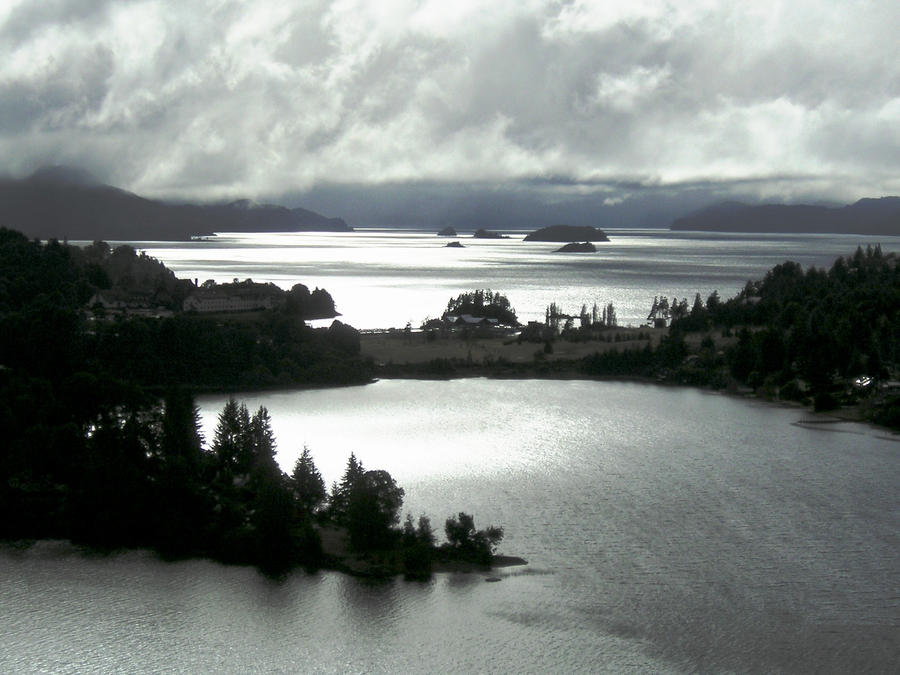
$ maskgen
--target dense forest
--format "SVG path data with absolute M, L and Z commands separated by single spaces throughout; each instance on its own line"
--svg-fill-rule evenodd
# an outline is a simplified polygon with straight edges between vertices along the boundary
M 802 269 L 798 263 L 786 262 L 771 269 L 762 280 L 750 281 L 735 297 L 723 302 L 715 291 L 704 303 L 698 294 L 691 306 L 686 300 L 655 299 L 652 314 L 670 320 L 669 331 L 656 350 L 599 353 L 585 361 L 584 369 L 591 374 L 641 374 L 686 383 L 724 387 L 735 381 L 769 397 L 805 402 L 822 411 L 843 405 L 860 404 L 872 421 L 900 428 L 900 394 L 895 386 L 900 360 L 900 273 L 897 254 L 884 254 L 877 245 L 836 260 L 830 270 Z M 697 349 L 689 349 L 686 339 L 691 334 L 703 335 Z M 726 338 L 724 349 L 716 341 L 719 337 Z
M 114 380 L 149 389 L 178 385 L 207 389 L 231 389 L 296 384 L 343 384 L 370 381 L 372 366 L 359 356 L 359 332 L 337 320 L 327 329 L 312 329 L 304 320 L 334 313 L 333 300 L 320 288 L 311 293 L 301 284 L 286 292 L 272 287 L 280 300 L 269 310 L 252 314 L 206 315 L 180 311 L 185 298 L 197 290 L 192 282 L 178 278 L 160 262 L 125 245 L 112 250 L 101 241 L 83 249 L 51 240 L 43 245 L 11 230 L 0 229 L 0 362 L 9 377 L 39 378 L 56 392 L 69 380 L 96 379 L 100 390 Z M 102 293 L 145 299 L 148 304 L 169 310 L 163 319 L 126 312 L 106 314 L 88 306 L 91 299 Z
M 304 449 L 289 476 L 276 463 L 276 446 L 267 409 L 262 407 L 251 415 L 246 406 L 230 398 L 221 412 L 211 445 L 206 449 L 199 431 L 197 410 L 189 393 L 178 388 L 168 391 L 162 401 L 106 410 L 97 417 L 80 416 L 64 426 L 52 428 L 36 425 L 28 429 L 29 443 L 11 446 L 0 465 L 0 505 L 5 516 L 0 527 L 0 539 L 64 538 L 102 550 L 136 547 L 152 548 L 168 558 L 205 556 L 228 563 L 256 565 L 266 573 L 279 574 L 301 565 L 308 569 L 329 568 L 380 576 L 403 572 L 409 579 L 429 577 L 434 563 L 461 562 L 489 566 L 503 528 L 475 529 L 473 517 L 464 513 L 446 519 L 447 542 L 438 547 L 429 517 L 421 516 L 416 525 L 409 514 L 402 528 L 398 524 L 404 493 L 386 470 L 366 470 L 352 453 L 343 477 L 328 493 L 308 449 Z M 345 557 L 332 554 L 321 540 L 327 530 L 348 543 L 351 554 L 364 562 L 349 566 Z
M 347 533 L 353 553 L 380 556 L 377 570 L 427 576 L 435 559 L 489 563 L 502 529 L 477 530 L 466 513 L 447 520 L 448 543 L 438 548 L 427 517 L 398 526 L 403 493 L 386 471 L 366 471 L 352 455 L 345 476 L 328 495 L 308 452 L 304 452 L 290 477 L 275 462 L 275 444 L 267 411 L 263 407 L 254 414 L 232 400 L 224 407 L 211 446 L 204 447 L 191 391 L 281 385 L 347 384 L 371 381 L 373 366 L 361 357 L 358 331 L 335 320 L 328 329 L 311 329 L 303 319 L 335 312 L 329 294 L 297 284 L 289 291 L 263 287 L 277 302 L 263 311 L 206 316 L 178 310 L 197 287 L 194 283 L 178 279 L 162 264 L 124 245 L 113 250 L 101 241 L 84 248 L 59 243 L 31 241 L 18 232 L 0 228 L 0 421 L 5 435 L 0 464 L 0 539 L 65 538 L 99 548 L 150 547 L 168 556 L 206 556 L 229 562 L 254 564 L 277 573 L 297 565 L 342 567 L 322 546 L 320 532 L 331 527 Z M 104 292 L 111 296 L 137 298 L 166 309 L 165 315 L 145 316 L 128 308 L 109 314 L 97 298 Z M 250 281 L 225 285 L 235 291 L 259 288 Z M 221 293 L 225 287 L 208 282 L 202 290 Z

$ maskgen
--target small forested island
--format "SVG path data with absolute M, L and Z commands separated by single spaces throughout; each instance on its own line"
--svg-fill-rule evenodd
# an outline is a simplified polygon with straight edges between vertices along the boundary
M 597 251 L 596 246 L 589 242 L 571 242 L 555 250 L 556 253 L 593 253 Z
M 589 226 L 575 226 L 562 224 L 558 224 L 539 229 L 527 235 L 523 241 L 564 242 L 608 242 L 609 240 L 606 234 L 600 229 Z
M 455 242 L 450 242 L 445 245 L 445 247 L 456 248 L 464 248 L 464 244 L 463 246 L 459 241 L 453 241 Z
M 458 236 L 456 231 L 453 227 L 447 226 L 439 231 L 437 234 L 439 236 L 450 237 L 454 237 Z
M 490 231 L 483 228 L 480 228 L 473 233 L 473 238 L 480 239 L 508 239 L 509 236 L 494 231 Z

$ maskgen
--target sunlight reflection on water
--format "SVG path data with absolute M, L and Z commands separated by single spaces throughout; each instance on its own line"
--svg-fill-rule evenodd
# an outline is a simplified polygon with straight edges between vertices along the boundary
M 722 235 L 661 231 L 611 230 L 611 242 L 599 244 L 597 254 L 553 254 L 556 244 L 523 241 L 521 232 L 503 240 L 478 240 L 463 236 L 458 238 L 466 248 L 446 248 L 447 239 L 423 231 L 363 230 L 349 233 L 225 234 L 210 241 L 173 243 L 144 242 L 135 244 L 150 255 L 159 258 L 180 276 L 226 282 L 235 278 L 269 282 L 288 288 L 297 282 L 328 289 L 347 323 L 361 329 L 419 325 L 428 317 L 440 316 L 449 298 L 480 287 L 504 292 L 518 312 L 521 321 L 543 319 L 544 309 L 553 301 L 575 314 L 583 304 L 614 302 L 621 324 L 638 325 L 644 322 L 655 295 L 677 296 L 692 301 L 696 292 L 705 299 L 715 289 L 725 299 L 741 289 L 748 279 L 761 277 L 769 268 L 790 258 L 806 266 L 829 267 L 837 256 L 851 254 L 857 245 L 876 242 L 875 238 L 846 235 Z M 900 251 L 900 237 L 879 238 L 885 251 Z
M 327 482 L 339 479 L 351 449 L 368 468 L 386 468 L 406 491 L 405 510 L 431 515 L 437 530 L 445 517 L 461 509 L 475 514 L 477 525 L 502 524 L 507 532 L 501 550 L 528 558 L 529 567 L 497 570 L 502 583 L 485 584 L 482 575 L 438 575 L 428 583 L 367 582 L 331 573 L 295 575 L 275 583 L 250 570 L 197 561 L 164 564 L 139 551 L 111 557 L 80 557 L 63 545 L 41 544 L 28 552 L 0 551 L 0 671 L 459 672 L 890 672 L 898 657 L 896 544 L 899 531 L 897 444 L 863 425 L 841 424 L 854 433 L 831 433 L 795 426 L 798 412 L 690 390 L 624 383 L 466 380 L 445 382 L 391 381 L 344 389 L 258 393 L 239 398 L 271 410 L 281 467 L 289 471 L 305 441 Z M 203 396 L 199 402 L 208 439 L 225 398 Z

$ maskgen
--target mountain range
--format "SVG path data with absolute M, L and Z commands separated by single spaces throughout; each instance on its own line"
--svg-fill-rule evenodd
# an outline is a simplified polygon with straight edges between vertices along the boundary
M 444 194 L 421 186 L 408 195 L 354 190 L 336 195 L 318 194 L 318 208 L 348 210 L 369 225 L 395 226 L 406 223 L 422 228 L 433 224 L 436 218 L 467 226 L 488 222 L 495 228 L 531 229 L 566 217 L 577 223 L 606 223 L 610 227 L 666 227 L 676 230 L 765 233 L 816 233 L 900 236 L 900 196 L 862 199 L 848 206 L 751 204 L 734 201 L 716 203 L 671 220 L 675 216 L 703 203 L 702 196 L 664 200 L 636 198 L 611 207 L 598 202 L 541 204 L 516 196 L 481 193 Z M 226 232 L 353 231 L 343 219 L 328 217 L 307 209 L 239 200 L 226 203 L 180 203 L 151 199 L 102 183 L 83 170 L 60 165 L 42 168 L 25 179 L 0 178 L 0 225 L 42 239 L 151 241 L 156 240 L 180 240 Z M 288 203 L 309 202 L 300 195 L 283 196 Z M 409 212 L 379 212 L 388 203 Z
M 671 225 L 671 230 L 691 230 L 725 232 L 775 233 L 815 233 L 880 235 L 895 236 L 900 235 L 900 197 L 893 196 L 878 198 L 865 198 L 847 206 L 833 207 L 801 204 L 793 205 L 779 205 L 775 204 L 751 205 L 733 201 L 718 203 L 677 219 Z
M 69 167 L 54 166 L 40 169 L 25 179 L 0 178 L 0 226 L 21 231 L 29 237 L 83 240 L 185 240 L 193 236 L 204 236 L 219 232 L 352 231 L 341 218 L 330 218 L 308 210 L 241 200 L 218 204 L 173 203 L 145 198 L 130 192 L 99 182 L 85 171 Z

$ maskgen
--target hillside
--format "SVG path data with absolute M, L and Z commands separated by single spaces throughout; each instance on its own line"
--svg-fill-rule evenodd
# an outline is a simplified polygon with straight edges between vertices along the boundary
M 30 237 L 93 240 L 183 240 L 195 235 L 207 235 L 217 232 L 249 232 L 348 231 L 352 229 L 341 218 L 330 218 L 302 208 L 289 209 L 278 205 L 258 204 L 244 199 L 226 204 L 202 204 L 172 203 L 144 198 L 133 193 L 100 183 L 86 172 L 66 167 L 46 167 L 23 179 L 0 179 L 0 225 L 18 230 Z
M 858 234 L 900 236 L 900 197 L 893 196 L 874 199 L 861 199 L 853 204 L 841 207 L 830 207 L 804 204 L 790 205 L 767 204 L 755 206 L 733 201 L 716 204 L 675 220 L 671 225 L 670 230 L 716 231 L 721 232 Z

